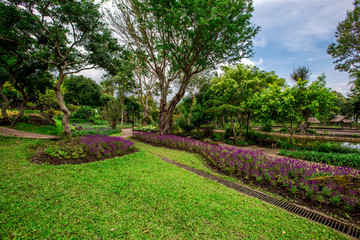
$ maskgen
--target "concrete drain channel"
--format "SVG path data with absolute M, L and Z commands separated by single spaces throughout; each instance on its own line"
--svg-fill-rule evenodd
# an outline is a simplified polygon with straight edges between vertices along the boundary
M 321 224 L 343 233 L 348 235 L 354 238 L 360 239 L 360 229 L 354 226 L 315 212 L 308 209 L 291 204 L 261 192 L 252 189 L 230 181 L 221 178 L 194 168 L 190 167 L 167 158 L 156 154 L 152 153 L 167 162 L 182 168 L 186 170 L 208 179 L 214 180 L 219 183 L 238 192 L 257 198 L 263 201 L 286 210 L 297 215 Z

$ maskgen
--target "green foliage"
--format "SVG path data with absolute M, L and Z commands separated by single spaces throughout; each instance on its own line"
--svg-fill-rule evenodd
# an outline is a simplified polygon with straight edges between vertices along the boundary
M 360 168 L 360 154 L 358 153 L 338 153 L 328 152 L 306 151 L 290 151 L 282 149 L 279 154 L 289 157 L 307 160 L 310 161 L 323 163 L 333 165 L 339 166 L 356 168 Z
M 119 118 L 121 116 L 122 110 L 122 105 L 119 100 L 113 99 L 107 103 L 107 104 L 104 110 L 105 116 L 105 117 L 113 129 L 115 129 Z
M 103 239 L 127 239 L 131 233 L 133 239 L 153 238 L 158 239 L 189 239 L 199 236 L 210 239 L 223 238 L 231 239 L 248 238 L 276 238 L 282 231 L 286 231 L 286 237 L 293 239 L 347 239 L 344 235 L 323 226 L 278 209 L 253 198 L 240 194 L 234 194 L 233 190 L 224 188 L 221 184 L 213 183 L 186 171 L 180 171 L 174 166 L 164 162 L 149 152 L 153 152 L 184 164 L 209 171 L 200 155 L 160 148 L 156 148 L 144 144 L 136 143 L 143 149 L 136 153 L 122 157 L 87 164 L 55 166 L 30 164 L 28 158 L 31 153 L 29 147 L 35 139 L 23 139 L 0 136 L 0 169 L 2 194 L 0 194 L 0 204 L 2 208 L 0 215 L 3 222 L 0 226 L 1 238 L 10 239 L 16 231 L 16 238 L 25 239 L 69 239 L 73 238 L 88 239 L 96 238 Z M 229 236 L 229 231 L 237 233 Z M 50 142 L 41 140 L 45 145 Z M 149 215 L 149 208 L 154 210 Z M 253 228 L 255 220 L 257 227 Z
M 72 117 L 75 118 L 86 119 L 88 122 L 90 119 L 90 118 L 95 116 L 95 110 L 91 107 L 80 107 L 76 112 L 72 113 Z
M 99 85 L 93 80 L 89 78 L 85 77 L 81 75 L 72 75 L 64 79 L 64 84 L 66 91 L 64 97 L 65 102 L 70 103 L 76 105 L 84 105 L 94 107 L 101 105 L 100 97 L 101 95 L 101 89 Z
M 195 126 L 193 124 L 189 123 L 186 117 L 187 116 L 183 116 L 181 117 L 176 120 L 176 124 L 186 133 L 190 133 L 194 128 L 195 130 Z
M 271 120 L 264 120 L 260 128 L 261 131 L 268 132 L 272 132 L 273 128 Z
M 159 126 L 157 125 L 147 125 L 145 126 L 135 127 L 134 129 L 135 131 L 150 132 L 154 132 L 159 131 Z
M 360 62 L 358 57 L 360 53 L 359 43 L 360 29 L 360 5 L 359 0 L 354 0 L 354 7 L 353 11 L 348 11 L 346 19 L 338 24 L 336 33 L 335 34 L 336 39 L 336 43 L 330 44 L 326 52 L 333 57 L 336 65 L 336 69 L 348 72 L 352 77 L 358 78 L 357 74 L 360 70 L 359 62 Z

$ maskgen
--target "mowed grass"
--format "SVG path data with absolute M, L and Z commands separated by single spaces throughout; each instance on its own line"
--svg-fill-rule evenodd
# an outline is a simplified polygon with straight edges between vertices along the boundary
M 57 119 L 54 119 L 56 123 L 56 127 L 51 125 L 40 125 L 38 126 L 26 123 L 20 122 L 16 125 L 15 125 L 14 129 L 21 131 L 23 131 L 37 133 L 43 134 L 50 135 L 60 136 L 62 133 L 63 132 L 62 121 Z
M 8 137 L 0 137 L 0 239 L 20 238 L 47 239 L 194 239 L 347 239 L 344 235 L 325 227 L 293 215 L 255 199 L 240 194 L 217 183 L 202 178 L 165 162 L 143 149 L 136 153 L 122 157 L 87 164 L 55 166 L 30 164 L 28 157 L 31 152 L 29 146 L 34 143 L 34 139 L 19 139 Z

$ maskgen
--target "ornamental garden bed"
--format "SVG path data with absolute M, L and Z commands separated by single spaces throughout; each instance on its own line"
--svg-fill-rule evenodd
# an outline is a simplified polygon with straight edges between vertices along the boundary
M 44 163 L 52 165 L 73 164 L 80 164 L 99 161 L 107 159 L 127 155 L 139 151 L 134 147 L 134 143 L 121 137 L 112 137 L 104 135 L 86 135 L 84 136 L 68 138 L 43 146 L 41 145 L 36 147 L 36 152 L 31 159 L 33 163 Z
M 284 197 L 291 198 L 296 203 L 320 210 L 332 216 L 360 225 L 360 170 L 347 167 L 332 166 L 319 163 L 315 163 L 289 158 L 274 158 L 265 156 L 262 152 L 238 149 L 212 145 L 195 140 L 176 136 L 161 136 L 151 133 L 139 132 L 135 134 L 135 138 L 150 143 L 183 150 L 200 153 L 205 157 L 208 165 L 217 170 L 223 173 L 234 176 L 251 185 L 257 186 L 264 189 Z

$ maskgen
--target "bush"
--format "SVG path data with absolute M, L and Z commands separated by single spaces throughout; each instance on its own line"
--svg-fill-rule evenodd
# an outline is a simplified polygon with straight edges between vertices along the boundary
M 283 127 L 279 130 L 279 132 L 284 133 L 289 133 L 288 129 L 287 129 Z
M 115 129 L 119 118 L 121 116 L 122 108 L 121 102 L 115 99 L 113 99 L 109 101 L 105 107 L 104 111 L 105 115 L 105 117 L 113 129 Z
M 79 108 L 76 112 L 75 111 L 72 115 L 73 118 L 77 118 L 89 120 L 91 119 L 89 118 L 95 116 L 95 110 L 90 107 L 83 107 Z
M 195 130 L 194 124 L 193 126 L 190 122 L 189 124 L 185 116 L 183 116 L 181 117 L 176 120 L 176 124 L 181 128 L 183 132 L 188 133 L 190 133 L 194 128 Z
M 261 131 L 268 132 L 272 132 L 273 128 L 271 121 L 268 121 L 264 122 L 260 128 Z
M 338 153 L 309 151 L 291 151 L 282 149 L 279 154 L 285 156 L 289 157 L 302 159 L 314 162 L 318 162 L 337 166 L 346 167 L 350 167 L 359 169 L 360 167 L 360 155 L 357 153 L 348 153 L 346 154 L 342 153 Z

